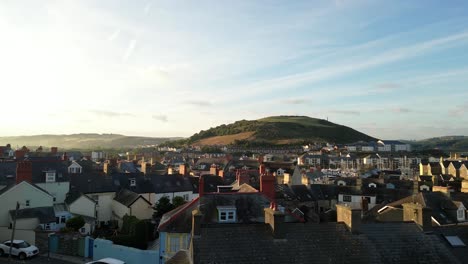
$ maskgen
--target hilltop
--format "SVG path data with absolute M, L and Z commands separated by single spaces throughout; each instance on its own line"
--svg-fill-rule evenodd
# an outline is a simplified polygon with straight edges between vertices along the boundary
M 347 143 L 363 140 L 364 141 L 375 140 L 375 138 L 348 127 L 330 122 L 326 120 L 313 118 L 305 116 L 274 116 L 255 120 L 243 120 L 237 121 L 231 124 L 226 124 L 205 130 L 200 131 L 189 138 L 188 143 L 195 145 L 223 145 L 234 144 L 238 145 L 247 144 L 298 144 L 309 141 L 322 142 Z
M 22 146 L 24 145 L 30 147 L 45 146 L 49 147 L 54 146 L 67 149 L 85 149 L 108 148 L 130 148 L 139 146 L 154 145 L 178 138 L 160 138 L 148 137 L 128 136 L 116 134 L 106 134 L 84 133 L 79 134 L 61 135 L 44 135 L 22 136 L 0 137 L 0 145 L 12 144 L 10 146 Z
M 405 141 L 412 145 L 413 149 L 417 150 L 438 149 L 444 151 L 468 151 L 468 136 L 445 136 L 441 137 L 436 137 L 422 140 L 414 141 Z

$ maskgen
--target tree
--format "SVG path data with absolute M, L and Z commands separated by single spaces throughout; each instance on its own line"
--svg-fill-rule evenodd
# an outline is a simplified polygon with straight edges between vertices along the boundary
M 176 208 L 186 203 L 185 199 L 183 197 L 179 196 L 175 196 L 172 201 L 172 203 L 174 207 L 175 208 Z
M 81 216 L 76 216 L 71 218 L 66 221 L 66 227 L 69 228 L 74 229 L 72 230 L 77 231 L 85 225 L 85 221 L 83 217 Z
M 171 203 L 169 198 L 165 196 L 164 196 L 159 199 L 159 201 L 155 204 L 154 208 L 155 212 L 155 216 L 159 218 L 160 217 L 162 217 L 165 213 L 170 211 L 174 209 L 174 205 Z

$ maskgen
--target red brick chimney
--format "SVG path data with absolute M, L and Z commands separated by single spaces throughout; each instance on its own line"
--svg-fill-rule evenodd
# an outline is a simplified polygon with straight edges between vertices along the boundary
M 57 154 L 58 150 L 58 148 L 56 147 L 51 147 L 51 154 Z
M 249 184 L 250 182 L 250 178 L 247 172 L 246 171 L 238 170 L 237 170 L 236 176 L 236 180 L 237 180 L 239 185 L 246 183 Z
M 32 162 L 30 161 L 19 161 L 18 163 L 17 161 L 16 178 L 16 184 L 18 184 L 22 182 L 22 181 L 26 181 L 30 183 L 32 183 Z
M 24 157 L 26 153 L 25 151 L 21 150 L 16 150 L 15 152 L 15 156 L 18 160 L 20 158 L 24 158 Z
M 263 164 L 262 163 L 259 167 L 259 174 L 261 175 L 265 175 L 266 173 L 266 166 Z
M 270 174 L 270 175 L 265 174 L 260 176 L 260 192 L 261 192 L 272 201 L 275 201 L 275 187 L 274 189 L 275 180 L 276 180 L 274 176 Z
M 202 197 L 204 193 L 204 179 L 202 175 L 200 176 L 199 177 L 199 197 Z

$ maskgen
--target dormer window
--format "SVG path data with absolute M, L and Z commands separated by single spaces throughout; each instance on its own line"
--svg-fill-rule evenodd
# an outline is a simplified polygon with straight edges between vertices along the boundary
M 130 178 L 130 187 L 135 187 L 136 185 L 136 179 L 132 178 L 131 180 Z
M 217 207 L 218 211 L 218 221 L 224 223 L 229 223 L 236 222 L 236 207 L 228 206 L 219 206 Z

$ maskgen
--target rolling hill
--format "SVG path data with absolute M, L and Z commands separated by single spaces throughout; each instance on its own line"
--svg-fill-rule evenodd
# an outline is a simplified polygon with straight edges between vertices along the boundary
M 275 116 L 254 120 L 245 120 L 237 121 L 231 124 L 218 126 L 207 130 L 203 130 L 195 134 L 189 138 L 188 143 L 195 145 L 216 145 L 239 144 L 247 143 L 254 144 L 299 144 L 306 141 L 342 143 L 348 143 L 363 140 L 363 141 L 376 140 L 374 138 L 348 127 L 330 122 L 326 120 L 313 118 L 304 116 Z
M 468 136 L 446 136 L 442 137 L 438 137 L 421 140 L 415 141 L 405 141 L 412 145 L 413 149 L 417 150 L 438 149 L 444 151 L 468 151 Z
M 22 136 L 0 137 L 0 145 L 12 144 L 10 146 L 23 146 L 34 147 L 41 146 L 48 147 L 55 146 L 66 149 L 85 149 L 108 148 L 131 148 L 141 146 L 154 145 L 171 140 L 178 139 L 180 138 L 157 138 L 149 137 L 127 136 L 116 134 L 106 134 L 84 133 L 79 134 L 61 135 L 44 135 Z

